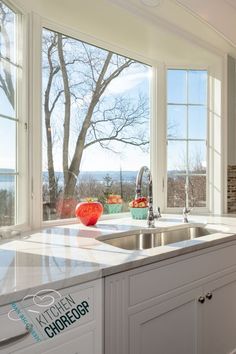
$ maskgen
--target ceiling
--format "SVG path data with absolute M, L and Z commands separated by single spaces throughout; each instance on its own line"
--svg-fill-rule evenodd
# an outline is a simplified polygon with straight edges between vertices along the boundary
M 194 37 L 206 42 L 213 46 L 220 48 L 222 51 L 231 53 L 234 57 L 236 54 L 236 0 L 107 0 L 122 7 L 136 15 L 138 15 L 150 21 L 154 24 L 162 26 L 164 28 L 172 28 L 181 35 L 186 37 L 189 33 Z
M 199 17 L 205 21 L 217 31 L 220 33 L 236 47 L 236 0 L 176 0 L 176 2 L 183 6 Z

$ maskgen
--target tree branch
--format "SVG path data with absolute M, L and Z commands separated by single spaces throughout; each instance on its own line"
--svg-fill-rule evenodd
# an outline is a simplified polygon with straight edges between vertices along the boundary
M 60 90 L 56 96 L 51 106 L 51 109 L 49 111 L 51 115 L 53 111 L 58 100 L 63 92 L 63 90 Z
M 112 80 L 113 80 L 120 75 L 120 74 L 124 69 L 129 67 L 130 65 L 134 63 L 134 61 L 130 59 L 121 66 L 114 71 L 107 79 L 103 81 L 101 89 L 101 95 L 103 94 L 105 90 Z
M 90 142 L 85 145 L 84 148 L 85 149 L 94 144 L 106 141 L 115 141 L 131 145 L 136 146 L 143 146 L 149 144 L 149 141 L 142 141 L 138 142 L 132 141 L 132 139 L 136 139 L 134 137 L 129 138 L 130 140 L 128 140 L 124 138 L 117 138 L 116 136 L 112 136 L 114 137 L 101 138 Z

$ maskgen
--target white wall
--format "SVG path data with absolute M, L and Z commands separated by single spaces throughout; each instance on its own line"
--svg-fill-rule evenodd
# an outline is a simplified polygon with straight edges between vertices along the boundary
M 228 56 L 228 88 L 227 86 L 228 94 L 228 101 L 227 99 L 228 107 L 228 164 L 231 165 L 236 165 L 236 63 L 235 59 L 230 56 Z
M 155 23 L 142 18 L 140 16 L 134 15 L 109 1 L 105 0 L 12 0 L 23 6 L 28 12 L 33 11 L 45 17 L 62 25 L 75 29 L 111 44 L 116 44 L 117 48 L 129 50 L 134 53 L 147 57 L 150 59 L 183 65 L 191 63 L 200 66 L 211 66 L 213 71 L 220 77 L 222 67 L 221 62 L 221 58 L 209 49 L 188 38 L 185 39 L 177 33 L 174 28 L 169 30 Z M 204 25 L 199 20 L 199 33 Z M 178 14 L 180 22 L 181 21 L 180 14 Z M 186 18 L 186 13 L 182 11 Z

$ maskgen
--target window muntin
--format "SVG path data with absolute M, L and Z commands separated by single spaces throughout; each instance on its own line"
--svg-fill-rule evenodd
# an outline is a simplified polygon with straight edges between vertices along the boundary
M 207 207 L 207 70 L 189 70 L 169 69 L 167 73 L 167 207 L 171 208 L 187 206 L 198 207 Z
M 1 101 L 0 110 L 0 227 L 5 226 L 10 226 L 19 223 L 18 213 L 19 197 L 18 199 L 19 185 L 19 173 L 20 169 L 18 165 L 18 160 L 19 148 L 18 144 L 19 126 L 21 119 L 18 108 L 19 102 L 19 78 L 22 77 L 22 70 L 20 54 L 18 43 L 19 30 L 19 20 L 20 14 L 17 13 L 0 0 L 0 103 Z
M 128 203 L 135 195 L 135 180 L 137 172 L 141 165 L 149 165 L 149 155 L 150 87 L 150 67 L 136 61 L 52 31 L 43 28 L 42 80 L 43 84 L 43 143 L 43 220 L 62 219 L 74 216 L 74 208 L 76 203 L 83 198 L 98 198 L 104 205 L 107 213 L 106 202 L 107 194 L 121 195 L 123 199 L 121 211 L 128 211 Z M 86 117 L 89 127 L 85 127 Z

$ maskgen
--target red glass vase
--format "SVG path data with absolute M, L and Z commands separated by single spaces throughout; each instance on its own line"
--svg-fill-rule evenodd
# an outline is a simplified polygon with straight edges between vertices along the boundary
M 103 207 L 101 203 L 97 202 L 81 202 L 76 206 L 75 213 L 76 216 L 81 222 L 82 223 L 87 226 L 95 225 L 102 214 L 103 212 Z
M 76 206 L 78 202 L 75 198 L 70 198 L 62 199 L 63 198 L 59 199 L 56 205 L 56 207 L 58 215 L 60 215 L 60 218 L 64 219 L 65 218 L 72 218 L 74 215 L 74 211 Z

